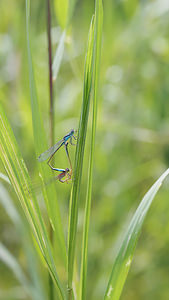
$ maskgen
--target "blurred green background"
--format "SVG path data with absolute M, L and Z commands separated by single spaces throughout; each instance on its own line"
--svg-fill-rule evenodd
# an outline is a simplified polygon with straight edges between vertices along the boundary
M 88 299 L 101 299 L 104 293 L 120 238 L 142 197 L 153 183 L 168 166 L 169 162 L 169 1 L 165 0 L 152 1 L 124 0 L 103 0 L 104 18 L 99 93 L 98 122 L 95 157 L 91 223 L 89 241 L 89 260 L 87 290 Z M 37 180 L 37 166 L 32 129 L 25 29 L 25 2 L 16 0 L 0 0 L 0 97 L 31 176 L 33 180 Z M 154 202 L 146 219 L 126 284 L 121 299 L 134 300 L 169 299 L 169 190 L 167 179 Z M 66 37 L 64 55 L 58 77 L 54 84 L 55 102 L 55 133 L 56 141 L 61 138 L 73 128 L 77 128 L 78 124 L 82 100 L 84 63 L 88 32 L 91 18 L 94 11 L 94 1 L 89 0 L 83 1 L 78 0 L 76 5 L 72 20 Z M 48 136 L 49 126 L 48 58 L 47 53 L 46 16 L 46 6 L 45 1 L 31 1 L 31 43 L 39 103 L 43 121 Z M 17 259 L 27 274 L 28 264 L 22 242 L 22 236 L 12 222 L 4 208 L 0 205 L 0 240 Z M 11 271 L 5 264 L 0 262 L 0 299 L 30 299 L 20 285 Z M 81 193 L 78 234 L 78 254 L 80 251 L 88 169 L 89 149 L 91 123 L 89 118 L 89 127 L 86 146 Z M 57 183 L 58 196 L 66 235 L 67 231 L 70 185 Z M 62 31 L 58 24 L 57 18 L 53 7 L 52 12 L 52 23 L 53 53 L 55 53 Z M 13 190 L 5 183 L 1 181 L 0 190 L 4 187 L 22 216 L 23 215 Z M 66 155 L 62 149 L 57 155 L 55 162 L 58 167 L 67 167 Z M 43 285 L 46 281 L 46 270 L 41 268 L 36 256 L 37 266 L 40 269 Z M 5 173 L 1 161 L 0 172 Z M 71 154 L 72 158 L 75 150 L 72 146 Z

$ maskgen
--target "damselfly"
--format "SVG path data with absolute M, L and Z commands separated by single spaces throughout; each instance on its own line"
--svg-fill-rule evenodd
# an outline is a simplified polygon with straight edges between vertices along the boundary
M 38 160 L 39 162 L 42 162 L 48 159 L 47 163 L 50 166 L 50 168 L 55 171 L 58 171 L 62 173 L 57 176 L 61 175 L 63 173 L 68 169 L 71 174 L 72 164 L 70 159 L 69 152 L 68 152 L 68 145 L 70 141 L 70 144 L 75 145 L 73 144 L 72 139 L 74 138 L 76 140 L 77 138 L 74 135 L 75 134 L 75 130 L 73 129 L 59 141 L 55 145 L 48 149 L 49 149 L 42 153 L 38 158 Z M 65 146 L 66 153 L 70 164 L 71 171 L 67 168 L 67 169 L 59 169 L 59 168 L 56 168 L 51 165 L 50 162 L 55 153 L 64 145 Z M 69 172 L 67 171 L 66 175 Z M 72 176 L 70 174 L 69 175 Z
M 63 169 L 60 174 L 56 177 L 56 181 L 58 178 L 59 181 L 63 183 L 65 182 L 69 183 L 68 182 L 71 178 L 71 170 L 68 169 L 70 168 L 65 168 L 67 169 Z
M 50 179 L 45 178 L 47 179 L 44 180 L 40 175 L 42 181 L 39 180 L 31 182 L 31 184 L 29 188 L 25 185 L 23 186 L 25 191 L 29 193 L 30 193 L 30 189 L 33 192 L 38 192 L 36 191 L 41 190 L 44 188 L 42 187 L 46 187 L 52 183 L 57 181 L 57 180 L 62 183 L 67 182 L 68 184 L 71 179 L 71 172 L 68 168 L 64 169 L 59 169 L 57 170 L 61 172 L 58 176 L 51 177 Z

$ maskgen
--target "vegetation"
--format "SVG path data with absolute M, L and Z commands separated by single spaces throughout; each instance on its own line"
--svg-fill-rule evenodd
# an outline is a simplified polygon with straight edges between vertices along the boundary
M 151 207 L 152 202 L 169 171 L 168 166 L 168 94 L 169 96 L 167 62 L 169 49 L 168 42 L 168 6 L 165 1 L 144 2 L 132 1 L 104 1 L 98 0 L 92 1 L 58 0 L 42 2 L 25 0 L 25 3 L 8 0 L 0 3 L 2 17 L 0 21 L 1 36 L 0 62 L 1 66 L 0 81 L 1 86 L 0 101 L 0 225 L 1 230 L 0 261 L 0 299 L 69 299 L 106 299 L 168 299 L 169 292 L 168 281 L 168 193 L 167 179 Z M 76 147 L 69 145 L 70 156 L 73 162 L 72 182 L 62 184 L 57 180 L 50 181 L 56 175 L 45 162 L 39 163 L 36 158 L 73 128 L 78 130 Z M 54 156 L 53 163 L 58 168 L 70 168 L 63 146 Z

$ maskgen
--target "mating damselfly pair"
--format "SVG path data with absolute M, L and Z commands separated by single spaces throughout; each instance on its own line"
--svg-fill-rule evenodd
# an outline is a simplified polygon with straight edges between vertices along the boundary
M 61 183 L 68 182 L 72 177 L 72 165 L 70 157 L 68 150 L 68 146 L 70 142 L 71 145 L 76 145 L 74 144 L 73 143 L 73 137 L 76 141 L 77 137 L 76 138 L 74 134 L 75 134 L 75 130 L 73 128 L 72 130 L 53 146 L 44 152 L 38 157 L 38 161 L 41 162 L 45 161 L 48 159 L 47 163 L 52 170 L 55 171 L 60 172 L 60 174 L 54 179 L 56 180 L 58 179 Z M 51 160 L 54 155 L 63 145 L 65 147 L 66 155 L 67 155 L 70 166 L 70 168 L 63 169 L 61 168 L 56 168 L 51 165 Z

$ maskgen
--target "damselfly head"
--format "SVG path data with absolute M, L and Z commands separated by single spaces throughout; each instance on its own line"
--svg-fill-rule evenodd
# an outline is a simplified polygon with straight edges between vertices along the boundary
M 73 128 L 70 132 L 70 135 L 73 135 L 75 131 Z

